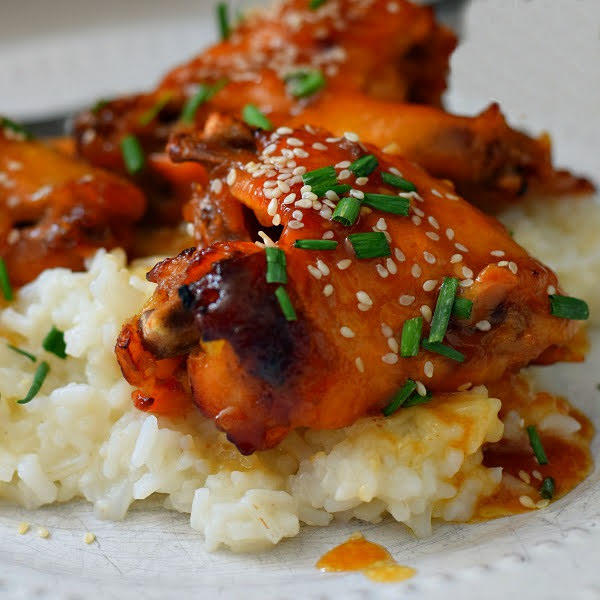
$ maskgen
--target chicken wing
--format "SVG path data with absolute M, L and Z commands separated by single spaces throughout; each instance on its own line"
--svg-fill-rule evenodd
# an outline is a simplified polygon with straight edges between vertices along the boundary
M 272 133 L 247 131 L 244 136 L 238 123 L 228 137 L 174 136 L 169 148 L 175 160 L 198 160 L 212 169 L 209 202 L 216 206 L 243 205 L 262 227 L 271 227 L 276 240 L 262 239 L 284 253 L 286 277 L 269 275 L 269 250 L 248 241 L 242 226 L 236 232 L 237 241 L 219 242 L 204 250 L 190 250 L 157 266 L 148 277 L 159 286 L 144 311 L 125 326 L 115 348 L 125 377 L 139 389 L 135 395 L 137 406 L 159 412 L 179 411 L 192 400 L 245 453 L 276 446 L 293 428 L 333 429 L 349 425 L 365 413 L 380 411 L 407 380 L 422 381 L 432 393 L 452 392 L 464 385 L 493 382 L 535 360 L 549 349 L 565 346 L 580 328 L 576 322 L 551 316 L 549 294 L 560 290 L 555 275 L 518 246 L 500 223 L 459 198 L 447 183 L 433 179 L 412 162 L 386 154 L 351 137 L 338 139 L 309 127 Z M 472 301 L 471 317 L 451 318 L 443 342 L 460 354 L 451 358 L 437 353 L 439 346 L 424 347 L 412 358 L 399 357 L 402 330 L 408 319 L 423 318 L 423 339 L 429 338 L 436 320 L 438 296 L 445 281 L 458 283 L 459 297 Z M 330 249 L 301 249 L 297 240 L 329 241 Z M 340 204 L 360 208 L 354 225 L 350 216 L 339 222 Z M 364 233 L 379 246 L 363 255 Z
M 134 225 L 145 213 L 146 203 L 142 192 L 127 181 L 113 174 L 96 169 L 56 151 L 40 143 L 26 140 L 22 134 L 4 126 L 0 131 L 0 255 L 4 259 L 13 284 L 22 285 L 32 280 L 44 269 L 55 267 L 65 267 L 77 270 L 83 267 L 84 260 L 98 248 L 129 247 L 133 241 Z

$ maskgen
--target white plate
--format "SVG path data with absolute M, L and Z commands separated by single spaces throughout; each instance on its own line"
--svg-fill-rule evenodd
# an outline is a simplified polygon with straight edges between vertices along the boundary
M 132 598 L 142 596 L 148 600 L 193 594 L 203 598 L 291 598 L 332 599 L 403 598 L 504 600 L 508 597 L 551 600 L 594 600 L 600 598 L 598 551 L 600 547 L 600 475 L 597 471 L 571 494 L 542 511 L 476 525 L 439 525 L 431 539 L 418 540 L 396 523 L 338 525 L 324 529 L 304 527 L 297 538 L 283 542 L 271 553 L 252 556 L 205 552 L 201 537 L 189 527 L 188 516 L 168 512 L 156 505 L 140 504 L 122 524 L 97 521 L 87 505 L 75 503 L 33 512 L 4 506 L 0 507 L 0 597 L 75 600 L 81 598 Z M 469 9 L 466 40 L 454 59 L 452 106 L 473 113 L 492 99 L 499 99 L 514 123 L 525 124 L 538 131 L 547 126 L 556 138 L 559 162 L 596 176 L 600 176 L 600 126 L 598 65 L 600 6 L 596 0 L 571 1 L 567 12 L 562 2 L 507 0 L 495 3 L 479 0 Z M 93 97 L 150 86 L 164 68 L 192 53 L 212 37 L 212 21 L 203 21 L 209 2 L 179 0 L 183 13 L 161 12 L 160 3 L 145 2 L 141 14 L 139 2 L 90 3 L 58 0 L 52 19 L 32 10 L 32 0 L 23 0 L 0 9 L 0 110 L 21 117 L 41 117 L 89 102 Z M 312 567 L 320 555 L 358 529 L 391 550 L 400 563 L 417 567 L 418 575 L 411 581 L 396 585 L 370 583 L 360 575 L 322 575 Z M 600 333 L 594 333 L 595 347 L 586 365 L 561 365 L 539 371 L 550 389 L 565 394 L 600 426 L 600 374 Z M 49 527 L 50 539 L 16 533 L 20 520 Z M 143 15 L 134 25 L 111 24 L 111 10 L 118 5 L 122 14 Z M 27 37 L 23 27 L 43 27 L 47 20 L 47 37 Z M 96 10 L 95 26 L 84 25 L 83 10 Z M 98 541 L 88 547 L 81 541 L 86 530 L 95 532 Z M 7 78 L 14 65 L 22 65 L 21 80 Z M 66 22 L 85 28 L 77 33 L 61 32 Z M 58 12 L 72 10 L 70 21 L 59 18 Z M 597 438 L 592 448 L 600 462 L 600 444 Z M 28 11 L 32 22 L 19 18 L 20 11 Z

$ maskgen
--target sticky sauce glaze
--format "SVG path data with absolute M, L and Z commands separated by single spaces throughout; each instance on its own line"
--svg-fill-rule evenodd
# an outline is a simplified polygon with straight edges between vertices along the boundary
M 416 573 L 415 569 L 405 566 L 399 565 L 385 548 L 367 540 L 360 534 L 355 534 L 347 541 L 329 551 L 320 558 L 316 565 L 318 569 L 328 572 L 361 572 L 370 579 L 377 582 L 388 583 L 400 582 L 412 578 Z

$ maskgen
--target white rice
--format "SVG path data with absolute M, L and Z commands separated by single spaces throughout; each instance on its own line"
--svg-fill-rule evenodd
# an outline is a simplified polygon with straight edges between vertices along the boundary
M 485 388 L 450 395 L 438 402 L 405 410 L 388 419 L 364 419 L 344 430 L 326 432 L 302 431 L 291 434 L 277 449 L 243 458 L 208 421 L 193 411 L 187 419 L 171 420 L 139 412 L 131 405 L 131 387 L 122 379 L 113 350 L 122 322 L 139 310 L 153 289 L 139 269 L 126 269 L 124 253 L 99 251 L 84 274 L 58 269 L 47 271 L 19 292 L 16 301 L 0 312 L 0 497 L 30 508 L 81 497 L 92 503 L 99 517 L 116 520 L 124 518 L 132 502 L 163 493 L 165 507 L 190 514 L 191 526 L 203 534 L 210 549 L 223 545 L 240 552 L 272 547 L 285 537 L 296 536 L 302 523 L 324 526 L 336 519 L 360 519 L 376 523 L 388 513 L 421 536 L 430 534 L 432 517 L 453 521 L 469 520 L 479 500 L 493 493 L 501 480 L 500 470 L 482 467 L 482 444 L 500 439 L 504 428 L 498 418 L 499 400 L 489 398 Z M 28 405 L 15 404 L 28 391 L 36 365 L 6 347 L 6 342 L 17 344 L 48 361 L 52 369 L 39 394 Z M 42 340 L 53 324 L 65 333 L 68 357 L 63 361 L 40 350 Z

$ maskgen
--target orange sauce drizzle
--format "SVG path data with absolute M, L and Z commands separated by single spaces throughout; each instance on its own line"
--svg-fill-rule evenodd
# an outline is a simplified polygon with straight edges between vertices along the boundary
M 399 582 L 412 578 L 416 573 L 415 569 L 405 566 L 399 565 L 385 548 L 367 540 L 360 534 L 355 534 L 347 541 L 329 551 L 320 558 L 316 565 L 319 570 L 330 572 L 342 572 L 357 571 L 361 572 L 370 579 L 377 582 L 388 583 Z

